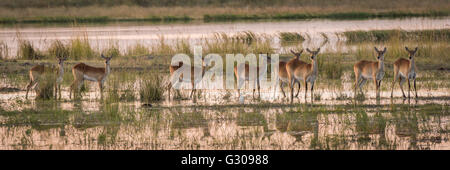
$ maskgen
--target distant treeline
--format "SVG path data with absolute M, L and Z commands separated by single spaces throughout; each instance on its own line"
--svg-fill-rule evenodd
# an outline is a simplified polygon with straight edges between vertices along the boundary
M 61 7 L 81 7 L 97 5 L 98 6 L 117 6 L 124 5 L 148 7 L 160 7 L 183 6 L 213 6 L 222 7 L 220 6 L 229 7 L 263 7 L 286 6 L 311 6 L 315 7 L 338 6 L 354 6 L 355 8 L 360 7 L 375 9 L 392 8 L 400 7 L 405 8 L 424 8 L 439 5 L 443 5 L 448 8 L 449 6 L 449 0 L 370 0 L 0 0 L 0 7 L 13 8 L 38 8 Z

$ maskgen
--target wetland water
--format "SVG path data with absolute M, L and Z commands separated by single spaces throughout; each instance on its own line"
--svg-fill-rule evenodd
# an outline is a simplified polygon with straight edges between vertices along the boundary
M 308 95 L 305 100 L 303 84 L 299 96 L 292 104 L 284 98 L 278 88 L 275 97 L 272 89 L 266 89 L 261 91 L 261 100 L 253 100 L 251 90 L 244 90 L 244 101 L 238 101 L 236 90 L 198 90 L 196 102 L 186 99 L 189 94 L 188 90 L 181 90 L 181 97 L 169 101 L 165 95 L 161 101 L 148 103 L 139 101 L 140 82 L 151 72 L 156 72 L 164 77 L 168 76 L 167 63 L 153 63 L 157 58 L 141 60 L 127 59 L 113 59 L 111 73 L 107 79 L 104 93 L 105 99 L 101 101 L 97 85 L 93 83 L 86 83 L 87 87 L 82 99 L 70 101 L 68 90 L 73 79 L 70 68 L 78 61 L 66 61 L 62 87 L 62 100 L 33 100 L 35 93 L 31 93 L 30 99 L 25 100 L 25 87 L 29 81 L 28 70 L 35 63 L 31 61 L 16 61 L 0 62 L 1 77 L 0 88 L 0 149 L 446 149 L 450 149 L 450 85 L 448 68 L 440 69 L 423 69 L 418 72 L 417 86 L 419 98 L 403 99 L 397 83 L 392 100 L 390 96 L 392 76 L 392 59 L 388 58 L 386 75 L 381 86 L 381 98 L 377 99 L 375 93 L 375 86 L 371 83 L 366 83 L 364 97 L 353 98 L 353 70 L 349 67 L 345 68 L 341 76 L 337 79 L 320 74 L 316 82 L 313 99 Z M 54 39 L 69 39 L 75 34 L 88 33 L 93 46 L 99 47 L 111 39 L 118 41 L 120 47 L 125 47 L 138 41 L 153 43 L 157 41 L 159 34 L 168 37 L 186 36 L 194 39 L 216 32 L 234 33 L 241 31 L 250 31 L 270 34 L 279 31 L 312 32 L 337 32 L 350 30 L 391 29 L 401 28 L 406 30 L 419 29 L 443 29 L 449 27 L 448 18 L 438 19 L 413 18 L 404 20 L 364 20 L 340 21 L 320 20 L 267 23 L 204 23 L 197 25 L 176 24 L 164 25 L 118 25 L 70 27 L 20 27 L 21 36 L 32 41 L 38 47 L 43 47 Z M 16 32 L 13 28 L 3 28 L 0 32 L 1 39 L 11 44 L 13 50 Z M 354 57 L 343 58 L 347 65 L 352 65 Z M 86 61 L 89 65 L 102 66 L 100 61 Z M 285 88 L 285 92 L 289 96 L 289 90 Z M 407 84 L 403 86 L 407 93 Z
M 224 33 L 231 35 L 246 31 L 250 31 L 257 34 L 275 35 L 280 32 L 298 32 L 308 37 L 310 41 L 303 42 L 303 46 L 308 45 L 318 46 L 324 39 L 322 32 L 327 36 L 329 43 L 325 45 L 325 49 L 336 50 L 338 41 L 344 39 L 337 34 L 345 31 L 364 30 L 387 30 L 391 29 L 414 30 L 445 29 L 450 28 L 450 17 L 445 17 L 441 18 L 420 18 L 398 19 L 381 19 L 359 20 L 312 20 L 290 21 L 245 22 L 211 23 L 184 23 L 164 24 L 122 23 L 102 25 L 69 26 L 71 25 L 33 27 L 33 25 L 26 25 L 15 27 L 6 27 L 0 28 L 0 40 L 8 44 L 10 56 L 15 56 L 17 49 L 18 34 L 21 39 L 29 40 L 37 49 L 46 49 L 56 39 L 67 41 L 76 37 L 85 36 L 89 37 L 90 44 L 95 48 L 105 48 L 115 43 L 123 52 L 125 49 L 138 43 L 149 46 L 159 43 L 159 39 L 163 36 L 169 44 L 173 40 L 187 38 L 192 45 L 200 44 L 203 39 L 210 37 L 215 33 Z M 274 47 L 281 48 L 278 36 L 274 36 L 272 42 Z

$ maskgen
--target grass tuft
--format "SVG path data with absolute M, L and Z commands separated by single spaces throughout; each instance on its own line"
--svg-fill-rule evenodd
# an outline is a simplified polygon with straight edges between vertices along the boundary
M 144 79 L 141 81 L 139 93 L 141 102 L 146 102 L 159 101 L 162 99 L 163 95 L 163 89 L 165 89 L 162 84 L 161 82 L 162 78 L 157 75 L 159 74 L 155 73 L 151 73 L 150 75 L 151 76 L 146 79 Z
M 55 40 L 51 45 L 48 50 L 49 55 L 53 58 L 60 57 L 68 56 L 70 52 L 70 49 L 59 40 Z
M 18 53 L 17 55 L 19 59 L 33 60 L 42 58 L 38 50 L 34 48 L 30 41 L 26 40 L 19 39 L 18 43 Z

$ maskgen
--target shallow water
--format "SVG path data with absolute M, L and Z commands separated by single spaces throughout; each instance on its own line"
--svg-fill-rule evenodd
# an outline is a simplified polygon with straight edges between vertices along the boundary
M 69 68 L 76 62 L 67 62 L 63 79 L 61 100 L 34 100 L 35 92 L 31 92 L 29 99 L 25 99 L 25 88 L 29 80 L 27 71 L 36 61 L 1 62 L 0 67 L 6 71 L 0 73 L 0 95 L 0 149 L 446 149 L 450 149 L 450 116 L 449 112 L 450 96 L 450 73 L 447 68 L 442 69 L 430 68 L 419 71 L 417 79 L 419 98 L 403 99 L 401 90 L 395 83 L 394 98 L 390 98 L 392 75 L 392 68 L 389 67 L 381 87 L 380 99 L 376 97 L 374 84 L 368 82 L 364 87 L 365 96 L 354 96 L 351 66 L 347 62 L 341 77 L 337 79 L 328 79 L 321 73 L 317 79 L 313 96 L 308 92 L 305 99 L 304 84 L 292 104 L 277 88 L 261 89 L 261 99 L 253 99 L 252 90 L 242 90 L 243 99 L 238 99 L 237 90 L 198 90 L 195 99 L 188 99 L 190 90 L 181 90 L 181 96 L 169 101 L 165 92 L 162 101 L 147 103 L 141 102 L 139 95 L 140 83 L 151 71 L 163 77 L 163 87 L 167 87 L 167 63 L 153 63 L 153 58 L 131 62 L 126 58 L 113 61 L 111 74 L 107 78 L 103 101 L 96 83 L 85 83 L 88 89 L 80 100 L 69 99 L 69 86 L 73 79 Z M 333 48 L 339 32 L 355 30 L 396 29 L 414 30 L 425 29 L 448 29 L 449 17 L 446 18 L 416 18 L 400 20 L 383 19 L 369 20 L 317 20 L 295 21 L 212 23 L 149 25 L 118 24 L 69 27 L 65 26 L 19 27 L 22 38 L 30 40 L 39 48 L 45 48 L 53 39 L 68 40 L 81 34 L 87 33 L 92 46 L 102 48 L 112 41 L 117 42 L 120 48 L 124 49 L 136 43 L 151 44 L 158 42 L 159 35 L 172 40 L 182 37 L 190 38 L 191 43 L 198 43 L 200 38 L 211 36 L 215 32 L 223 32 L 233 34 L 243 31 L 250 31 L 260 34 L 276 34 L 280 32 L 294 31 L 311 35 L 310 41 L 305 41 L 304 47 L 324 42 L 320 33 L 326 33 L 330 39 L 325 48 Z M 16 28 L 0 28 L 0 40 L 7 42 L 11 54 L 15 54 L 16 44 Z M 110 97 L 114 94 L 121 95 L 131 93 L 131 100 Z M 273 38 L 274 47 L 280 47 L 279 39 Z M 86 64 L 99 66 L 100 62 L 93 60 Z M 284 90 L 289 97 L 290 92 L 286 86 Z M 403 86 L 407 94 L 407 83 Z
M 260 100 L 252 100 L 252 90 L 244 90 L 245 99 L 243 103 L 239 101 L 235 90 L 200 90 L 197 96 L 197 100 L 183 99 L 168 100 L 166 95 L 161 102 L 143 103 L 137 99 L 133 101 L 101 102 L 96 83 L 87 83 L 89 91 L 85 93 L 81 100 L 68 100 L 68 87 L 63 86 L 63 99 L 46 101 L 34 100 L 34 93 L 25 101 L 25 91 L 0 92 L 0 149 L 446 149 L 450 149 L 450 116 L 449 112 L 450 92 L 447 79 L 450 74 L 445 72 L 442 77 L 429 77 L 438 85 L 430 84 L 419 76 L 418 83 L 419 99 L 402 99 L 399 87 L 394 92 L 395 99 L 390 99 L 389 81 L 382 84 L 381 98 L 377 99 L 372 85 L 366 85 L 364 98 L 354 99 L 350 80 L 339 87 L 328 83 L 329 80 L 318 79 L 315 94 L 320 94 L 320 98 L 311 99 L 309 95 L 304 99 L 303 87 L 293 104 L 283 97 L 279 89 L 273 99 L 273 90 L 267 89 L 262 91 Z M 17 84 L 8 86 L 24 87 L 27 82 L 18 76 L 8 76 Z M 113 72 L 110 79 L 125 76 L 136 74 L 129 71 L 124 73 Z M 187 98 L 189 90 L 182 90 L 182 98 Z M 426 72 L 420 75 L 439 75 Z M 111 88 L 111 80 L 105 89 Z M 126 90 L 123 86 L 119 91 Z
M 312 20 L 290 21 L 243 22 L 209 23 L 196 22 L 187 24 L 180 23 L 166 24 L 143 24 L 117 23 L 105 25 L 87 25 L 77 26 L 67 25 L 32 27 L 19 25 L 14 28 L 8 27 L 0 28 L 0 41 L 4 41 L 9 46 L 9 56 L 15 56 L 17 52 L 17 38 L 19 34 L 21 39 L 30 40 L 35 47 L 39 49 L 47 49 L 49 44 L 56 39 L 67 41 L 75 37 L 87 35 L 92 46 L 101 49 L 108 47 L 112 44 L 117 44 L 121 51 L 125 51 L 128 47 L 133 46 L 138 43 L 149 46 L 159 42 L 161 35 L 170 43 L 178 39 L 189 39 L 189 42 L 193 45 L 201 43 L 203 38 L 209 38 L 215 33 L 225 33 L 232 35 L 244 31 L 250 31 L 258 34 L 273 35 L 272 44 L 276 48 L 280 48 L 280 41 L 277 36 L 273 36 L 280 32 L 298 32 L 311 38 L 307 41 L 303 42 L 303 46 L 318 46 L 325 40 L 321 33 L 325 33 L 328 38 L 328 42 L 323 49 L 328 50 L 336 50 L 337 43 L 345 38 L 335 34 L 346 31 L 363 30 L 384 30 L 391 29 L 414 30 L 439 29 L 446 29 L 450 28 L 450 17 L 443 18 L 419 18 L 397 19 L 344 20 Z

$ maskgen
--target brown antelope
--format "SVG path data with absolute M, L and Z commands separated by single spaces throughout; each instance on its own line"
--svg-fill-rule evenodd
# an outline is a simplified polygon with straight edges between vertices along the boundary
M 359 86 L 360 91 L 363 95 L 362 87 L 368 79 L 372 79 L 373 80 L 376 87 L 376 92 L 378 97 L 379 95 L 379 89 L 381 85 L 381 82 L 384 76 L 384 56 L 386 52 L 386 47 L 381 51 L 374 47 L 374 48 L 377 53 L 377 61 L 372 61 L 362 60 L 354 64 L 355 82 L 355 95 L 357 91 L 357 87 Z
M 112 58 L 112 56 L 108 57 L 105 57 L 102 53 L 101 56 L 105 61 L 105 66 L 104 68 L 94 67 L 87 65 L 83 63 L 76 64 L 72 69 L 73 77 L 74 75 L 74 80 L 70 87 L 70 97 L 69 95 L 70 99 L 74 90 L 74 96 L 79 93 L 78 92 L 81 86 L 84 82 L 84 80 L 92 81 L 97 82 L 100 90 L 101 98 L 103 98 L 103 94 L 102 93 L 103 89 L 103 85 L 107 77 L 110 73 L 110 61 Z
M 286 83 L 290 84 L 289 83 L 289 78 L 288 73 L 286 67 L 287 62 L 283 61 L 280 61 L 279 64 L 279 70 L 278 74 L 279 80 L 280 85 L 279 85 L 284 97 L 286 97 L 285 93 L 283 89 L 283 85 Z M 295 55 L 295 59 L 300 60 L 300 57 L 303 52 L 303 48 L 300 52 L 295 52 L 291 50 L 290 52 Z M 295 97 L 297 97 L 299 93 L 300 89 L 300 83 L 299 81 L 295 81 L 297 84 L 298 82 L 298 89 L 296 94 Z
M 191 92 L 189 98 L 192 98 L 194 94 L 196 91 L 195 84 L 197 84 L 201 79 L 202 78 L 197 78 L 194 76 L 195 72 L 194 71 L 196 68 L 193 64 L 192 66 L 191 64 L 191 83 L 192 87 Z M 183 66 L 183 62 L 179 62 L 179 64 L 180 65 L 176 66 L 169 65 L 170 77 L 171 77 L 174 75 L 175 71 L 179 69 Z M 170 101 L 170 94 L 172 86 L 171 79 L 173 78 L 170 78 L 168 86 L 168 97 Z M 205 62 L 202 58 L 202 66 L 201 71 L 202 69 L 202 76 L 200 77 L 203 77 L 205 73 L 205 69 L 206 67 Z M 181 75 L 180 78 L 180 82 L 182 81 L 183 75 Z M 197 68 L 198 69 L 200 69 L 201 68 Z
M 250 66 L 249 64 L 245 63 L 244 71 L 244 73 L 238 71 L 238 65 L 234 66 L 234 74 L 236 78 L 236 85 L 239 86 L 246 81 L 250 81 L 249 79 L 250 69 L 255 69 L 256 71 L 256 75 L 255 79 L 257 80 L 253 80 L 252 79 L 253 83 L 256 83 L 256 88 L 255 88 L 253 88 L 253 100 L 255 97 L 255 90 L 258 89 L 258 98 L 261 98 L 260 91 L 260 84 L 259 80 L 260 74 L 259 75 L 260 70 L 258 66 Z M 271 63 L 271 59 L 268 53 L 267 54 L 267 63 Z M 240 93 L 240 89 L 241 88 L 237 87 L 238 94 L 238 98 L 240 98 L 241 94 Z M 240 63 L 243 64 L 244 64 L 244 63 Z
M 399 78 L 399 85 L 401 89 L 404 98 L 406 98 L 405 94 L 403 90 L 403 84 L 407 78 L 408 82 L 408 98 L 410 98 L 410 80 L 414 80 L 414 87 L 416 98 L 418 98 L 416 87 L 416 67 L 414 57 L 418 49 L 417 47 L 413 50 L 409 50 L 408 47 L 404 47 L 409 54 L 409 59 L 401 58 L 400 58 L 394 62 L 394 77 L 392 85 L 391 96 L 392 99 L 393 95 L 393 91 L 395 83 Z
M 64 61 L 67 60 L 67 56 L 61 57 L 63 56 L 57 56 L 58 64 L 58 68 L 56 69 L 42 65 L 37 65 L 31 68 L 29 72 L 30 78 L 30 82 L 27 86 L 26 97 L 27 100 L 29 91 L 33 86 L 35 90 L 39 86 L 38 82 L 41 80 L 39 80 L 44 74 L 51 73 L 55 73 L 57 77 L 56 76 L 55 88 L 54 86 L 55 92 L 55 100 L 57 97 L 59 91 L 59 98 L 61 98 L 61 84 L 63 79 L 64 71 Z
M 291 104 L 293 101 L 293 96 L 294 98 L 293 91 L 294 83 L 296 82 L 300 82 L 300 80 L 303 80 L 305 87 L 305 100 L 308 88 L 308 82 L 311 83 L 311 98 L 313 98 L 313 94 L 314 84 L 316 79 L 318 75 L 318 69 L 317 56 L 320 51 L 320 47 L 315 51 L 311 51 L 311 50 L 307 48 L 307 51 L 311 54 L 310 58 L 311 60 L 311 64 L 309 64 L 296 58 L 291 59 L 286 65 L 286 69 L 288 74 L 289 84 L 289 86 L 291 90 Z

